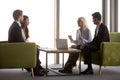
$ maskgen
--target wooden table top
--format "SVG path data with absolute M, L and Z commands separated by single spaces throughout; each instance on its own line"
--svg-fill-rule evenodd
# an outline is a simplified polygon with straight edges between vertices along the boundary
M 72 48 L 64 49 L 51 48 L 42 48 L 42 47 L 38 49 L 41 51 L 43 51 L 49 53 L 80 53 L 81 51 L 82 50 Z

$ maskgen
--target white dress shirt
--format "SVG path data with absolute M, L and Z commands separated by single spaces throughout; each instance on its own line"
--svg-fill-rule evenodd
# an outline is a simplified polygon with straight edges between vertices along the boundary
M 15 21 L 17 24 L 18 22 L 19 27 L 21 27 L 21 23 L 19 21 Z
M 101 24 L 101 23 L 97 25 L 96 30 L 95 36 L 97 36 L 99 29 L 99 28 Z

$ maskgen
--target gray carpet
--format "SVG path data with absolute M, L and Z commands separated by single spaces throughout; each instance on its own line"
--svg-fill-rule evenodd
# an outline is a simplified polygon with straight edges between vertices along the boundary
M 120 80 L 120 67 L 102 67 L 102 74 L 103 75 L 99 76 L 98 71 L 99 67 L 97 65 L 93 65 L 94 71 L 94 75 L 81 75 L 77 76 L 79 75 L 75 76 L 60 76 L 56 75 L 56 77 L 55 74 L 54 73 L 50 71 L 49 74 L 50 75 L 54 75 L 54 76 L 46 76 L 48 77 L 44 76 L 40 77 L 35 76 L 34 80 Z M 0 80 L 33 80 L 30 73 L 25 71 L 24 69 L 22 72 L 22 69 L 0 69 Z M 78 72 L 78 68 L 76 67 L 74 68 L 73 69 L 73 75 L 74 73 L 77 74 Z M 86 66 L 82 64 L 82 72 L 86 67 Z

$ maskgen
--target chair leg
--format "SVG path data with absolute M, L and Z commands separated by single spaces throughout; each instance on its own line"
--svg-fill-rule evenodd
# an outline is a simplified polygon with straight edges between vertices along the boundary
M 31 68 L 32 78 L 34 78 L 34 73 L 33 68 Z
M 100 64 L 99 69 L 99 74 L 101 77 L 102 71 L 102 66 Z

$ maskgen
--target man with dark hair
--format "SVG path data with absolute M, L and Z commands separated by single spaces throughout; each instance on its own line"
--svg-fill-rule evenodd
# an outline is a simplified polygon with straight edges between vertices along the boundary
M 19 16 L 21 16 L 22 18 L 23 12 L 23 11 L 18 9 L 13 12 L 13 16 L 14 20 L 18 20 Z
M 98 12 L 96 12 L 92 14 L 93 18 L 96 18 L 101 21 L 101 14 Z
M 9 29 L 8 36 L 8 42 L 11 42 L 9 43 L 14 42 L 25 42 L 25 40 L 23 38 L 22 29 L 21 31 L 22 27 L 21 29 L 21 23 L 23 20 L 23 14 L 22 10 L 15 10 L 13 13 L 14 22 L 12 24 Z M 34 75 L 39 76 L 43 76 L 45 73 L 46 72 L 44 68 L 42 68 L 41 64 L 40 66 L 41 63 L 39 59 L 39 51 L 37 48 L 37 52 L 36 56 L 37 54 L 36 67 L 34 69 Z M 32 69 L 26 68 L 26 69 L 29 73 L 31 70 Z
M 88 43 L 81 48 L 83 56 L 84 56 L 84 64 L 87 64 L 88 66 L 86 70 L 80 73 L 83 74 L 93 74 L 92 61 L 91 55 L 93 51 L 94 52 L 100 50 L 100 46 L 101 42 L 108 42 L 109 40 L 109 32 L 106 25 L 102 23 L 101 22 L 101 14 L 98 12 L 96 12 L 92 14 L 93 19 L 93 23 L 96 25 L 95 34 L 93 40 L 89 43 Z
M 22 10 L 15 10 L 13 13 L 14 22 L 13 23 L 9 29 L 8 37 L 8 41 L 11 42 L 24 42 L 23 37 L 22 39 L 21 28 L 21 23 L 23 19 L 23 14 Z

